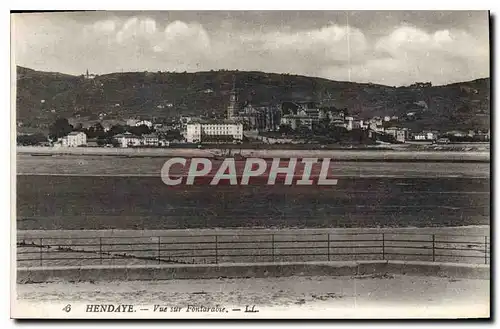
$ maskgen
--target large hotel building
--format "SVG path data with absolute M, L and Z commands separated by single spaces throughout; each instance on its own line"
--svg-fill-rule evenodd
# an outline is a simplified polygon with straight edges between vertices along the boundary
M 228 142 L 239 141 L 243 140 L 243 125 L 232 120 L 200 120 L 198 121 L 193 121 L 187 124 L 186 137 L 187 142 L 192 143 Z

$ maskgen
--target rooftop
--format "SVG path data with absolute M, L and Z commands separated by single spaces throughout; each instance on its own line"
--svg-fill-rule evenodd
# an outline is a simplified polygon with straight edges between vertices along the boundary
M 126 133 L 114 135 L 113 137 L 116 138 L 139 138 L 141 137 L 132 134 L 128 132 L 124 132 Z
M 407 128 L 405 128 L 394 126 L 389 127 L 385 128 L 385 130 L 407 130 Z
M 238 124 L 240 123 L 235 120 L 227 119 L 193 119 L 189 124 L 199 123 L 200 124 Z

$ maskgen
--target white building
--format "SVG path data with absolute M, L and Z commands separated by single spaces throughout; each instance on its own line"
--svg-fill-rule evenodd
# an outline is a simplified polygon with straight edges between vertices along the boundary
M 143 138 L 143 144 L 147 146 L 159 146 L 159 137 L 155 134 L 147 134 L 142 136 Z
M 370 125 L 371 124 L 375 124 L 377 126 L 382 126 L 383 124 L 383 119 L 382 119 L 379 117 L 374 117 L 369 120 Z
M 369 129 L 376 132 L 382 133 L 384 132 L 384 128 L 382 124 L 378 124 L 380 123 L 377 121 L 371 121 L 369 124 Z
M 154 124 L 150 121 L 146 120 L 142 120 L 137 122 L 136 121 L 135 126 L 140 126 L 144 125 L 148 127 L 149 128 L 151 128 L 153 125 Z
M 180 124 L 182 125 L 186 125 L 186 124 L 191 122 L 196 119 L 190 116 L 181 116 L 180 119 Z
M 224 139 L 230 139 L 240 141 L 243 139 L 243 124 L 230 120 L 218 120 L 216 121 L 205 121 L 191 122 L 186 125 L 186 130 L 185 137 L 188 143 L 196 143 L 205 142 L 219 138 Z
M 413 140 L 418 141 L 432 141 L 437 139 L 437 134 L 436 132 L 428 131 L 421 131 L 423 132 L 418 132 L 413 134 Z
M 427 140 L 436 140 L 438 136 L 438 134 L 436 132 L 428 131 L 426 132 L 425 132 Z
M 353 130 L 354 129 L 365 129 L 364 120 L 362 119 L 354 119 L 352 123 Z
M 393 136 L 397 142 L 398 141 L 404 143 L 408 138 L 408 129 L 406 128 L 390 127 L 385 129 L 385 134 Z
M 119 143 L 119 146 L 124 148 L 129 147 L 140 146 L 142 141 L 141 137 L 136 136 L 128 132 L 125 132 L 127 133 L 115 135 L 113 138 Z
M 299 127 L 306 127 L 310 130 L 312 130 L 313 123 L 313 119 L 310 117 L 302 115 L 286 115 L 281 117 L 280 122 L 281 125 L 285 125 L 289 126 L 292 130 L 295 130 Z
M 141 120 L 133 119 L 129 119 L 126 121 L 126 125 L 129 126 L 136 126 L 136 124 Z
M 61 139 L 62 146 L 71 147 L 75 147 L 82 146 L 87 144 L 87 137 L 85 133 L 81 132 L 76 132 L 76 131 L 70 133 L 66 136 Z
M 426 134 L 422 132 L 417 132 L 419 133 L 414 133 L 412 137 L 413 137 L 413 140 L 420 141 L 425 141 L 427 138 Z

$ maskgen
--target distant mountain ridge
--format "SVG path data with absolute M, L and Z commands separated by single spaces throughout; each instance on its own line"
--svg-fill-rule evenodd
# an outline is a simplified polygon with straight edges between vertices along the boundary
M 44 72 L 17 66 L 16 120 L 27 126 L 45 126 L 54 121 L 56 117 L 77 118 L 84 120 L 96 120 L 100 113 L 105 113 L 107 119 L 126 119 L 131 117 L 162 118 L 178 115 L 202 115 L 215 114 L 222 117 L 228 104 L 234 75 L 240 104 L 250 103 L 255 106 L 274 104 L 280 104 L 284 101 L 315 101 L 325 105 L 348 109 L 349 113 L 365 119 L 374 116 L 404 116 L 409 112 L 418 112 L 418 120 L 408 123 L 412 129 L 435 129 L 439 130 L 466 129 L 490 129 L 490 79 L 486 78 L 440 86 L 413 85 L 413 87 L 393 87 L 366 83 L 342 82 L 305 76 L 248 71 L 231 71 L 223 70 L 191 73 L 145 72 L 111 73 L 88 78 L 84 75 L 76 76 L 53 72 Z

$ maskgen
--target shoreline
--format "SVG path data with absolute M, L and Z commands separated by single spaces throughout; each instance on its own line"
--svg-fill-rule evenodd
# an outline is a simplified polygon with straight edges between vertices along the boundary
M 456 151 L 443 151 L 373 150 L 369 149 L 357 150 L 348 149 L 344 150 L 292 150 L 284 149 L 280 150 L 276 149 L 271 150 L 251 149 L 241 149 L 238 154 L 244 157 L 271 158 L 303 158 L 307 157 L 324 158 L 329 158 L 341 161 L 373 161 L 396 162 L 406 161 L 419 162 L 490 162 L 490 152 L 466 151 L 468 152 Z M 161 148 L 142 148 L 138 149 L 126 148 L 94 148 L 84 147 L 70 148 L 28 147 L 18 146 L 16 149 L 16 156 L 25 155 L 45 157 L 52 156 L 93 156 L 136 157 L 199 157 L 214 158 L 221 157 L 221 149 Z
M 327 233 L 338 234 L 378 234 L 382 233 L 393 234 L 408 234 L 412 235 L 429 234 L 484 236 L 487 232 L 489 236 L 491 228 L 490 225 L 468 225 L 466 226 L 453 226 L 445 227 L 441 226 L 431 227 L 396 227 L 374 228 L 265 228 L 219 228 L 185 229 L 145 230 L 139 229 L 135 230 L 127 229 L 61 230 L 16 230 L 16 234 L 17 238 L 30 237 L 48 237 L 52 238 L 57 237 L 77 238 L 94 237 L 137 237 L 171 236 L 180 235 L 186 236 L 213 235 L 259 235 L 280 234 L 284 235 L 293 234 L 323 234 Z

